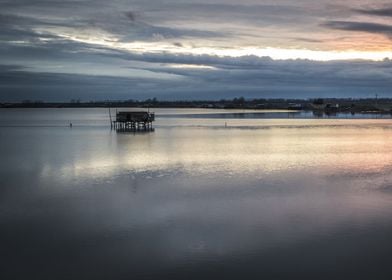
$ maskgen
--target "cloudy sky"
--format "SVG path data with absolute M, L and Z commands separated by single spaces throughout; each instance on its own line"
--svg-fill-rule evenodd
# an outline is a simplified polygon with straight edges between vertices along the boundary
M 143 99 L 153 97 L 164 100 L 173 99 L 217 99 L 244 96 L 249 98 L 276 97 L 292 97 L 299 98 L 337 96 L 348 97 L 373 97 L 376 93 L 380 96 L 392 97 L 392 5 L 390 1 L 366 0 L 297 0 L 206 0 L 202 1 L 178 0 L 0 0 L 0 101 L 42 100 L 51 101 L 125 99 Z

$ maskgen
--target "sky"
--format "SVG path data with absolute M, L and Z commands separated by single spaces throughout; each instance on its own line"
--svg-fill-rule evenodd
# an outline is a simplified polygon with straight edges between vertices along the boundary
M 348 0 L 344 1 L 330 0 L 264 0 L 207 0 L 201 1 L 175 0 L 0 0 L 0 102 L 17 102 L 25 100 L 60 101 L 79 99 L 83 101 L 98 100 L 119 100 L 156 98 L 160 100 L 218 99 L 239 97 L 254 98 L 373 97 L 377 94 L 382 97 L 392 97 L 392 5 L 390 1 Z

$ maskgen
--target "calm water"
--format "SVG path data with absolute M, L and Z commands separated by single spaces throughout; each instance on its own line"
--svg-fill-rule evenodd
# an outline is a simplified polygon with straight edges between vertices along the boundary
M 117 133 L 108 128 L 108 111 L 103 109 L 45 109 L 41 110 L 0 110 L 0 238 L 1 246 L 0 279 L 273 279 L 391 279 L 390 253 L 392 248 L 392 119 L 338 119 L 282 118 L 288 112 L 266 112 L 275 117 L 270 119 L 252 112 L 229 111 L 191 110 L 156 110 L 155 132 L 145 134 Z

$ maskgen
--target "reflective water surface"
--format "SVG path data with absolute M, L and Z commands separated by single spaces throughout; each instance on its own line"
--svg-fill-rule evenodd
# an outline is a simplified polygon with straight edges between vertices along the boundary
M 392 119 L 378 119 L 240 118 L 211 115 L 210 110 L 192 110 L 158 109 L 154 132 L 137 134 L 110 131 L 107 109 L 59 109 L 21 110 L 0 110 L 0 201 L 1 279 L 391 279 L 390 253 L 392 249 Z

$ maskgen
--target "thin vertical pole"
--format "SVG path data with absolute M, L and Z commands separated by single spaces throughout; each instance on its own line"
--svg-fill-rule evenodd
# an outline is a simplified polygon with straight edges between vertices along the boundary
M 111 110 L 109 106 L 109 114 L 110 122 L 111 130 L 113 125 L 112 121 Z

